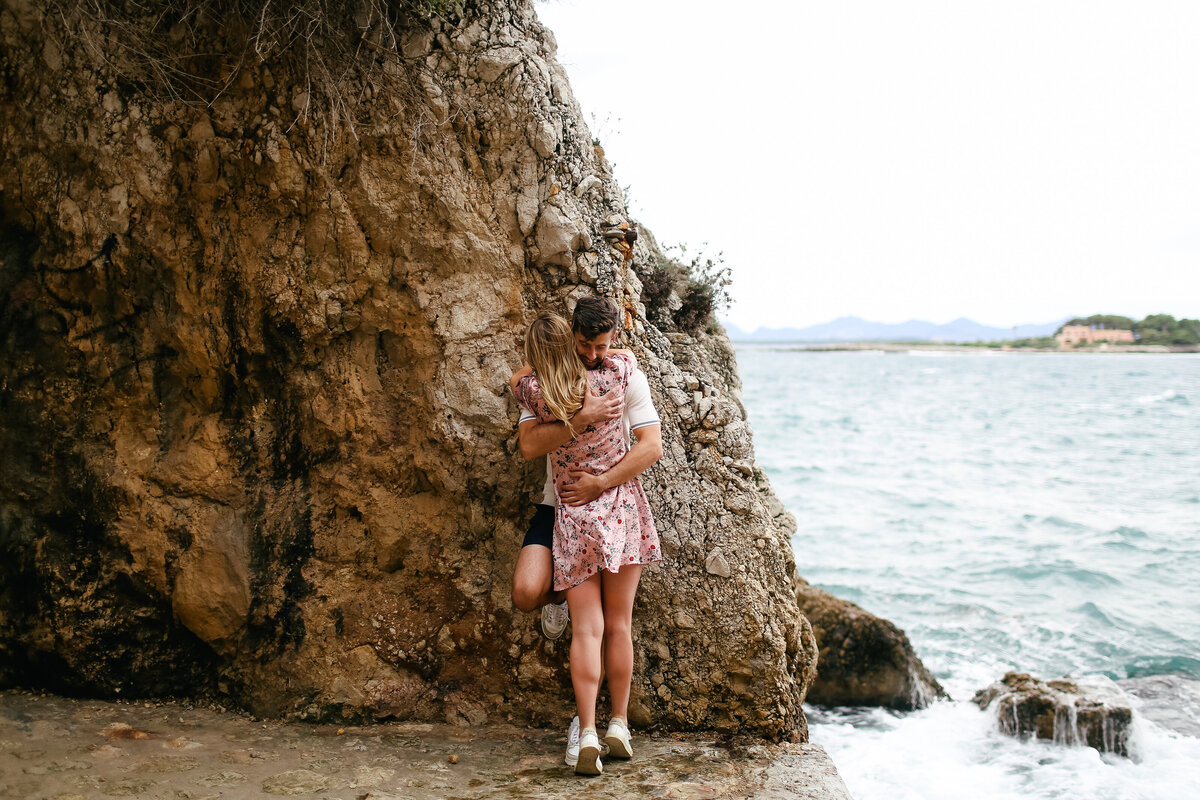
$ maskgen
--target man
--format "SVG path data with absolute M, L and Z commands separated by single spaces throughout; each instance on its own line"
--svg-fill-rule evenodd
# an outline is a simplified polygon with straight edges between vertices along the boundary
M 562 501 L 573 506 L 583 505 L 595 499 L 608 489 L 633 479 L 662 457 L 661 423 L 651 400 L 647 379 L 639 368 L 632 375 L 626 388 L 623 407 L 615 397 L 601 398 L 588 393 L 580 410 L 571 420 L 577 431 L 602 420 L 623 416 L 627 433 L 634 432 L 636 441 L 620 462 L 607 472 L 600 475 L 578 472 L 572 473 L 573 480 L 561 492 Z M 553 592 L 552 550 L 555 496 L 552 469 L 548 458 L 543 494 L 524 540 L 514 576 L 513 601 L 520 610 L 529 611 L 542 607 L 541 623 L 544 634 L 551 639 L 560 638 L 569 621 L 565 592 Z M 586 296 L 578 301 L 572 317 L 572 326 L 577 354 L 587 369 L 597 369 L 617 339 L 621 312 L 610 300 Z M 563 422 L 540 423 L 532 412 L 522 407 L 518 430 L 521 455 L 527 459 L 545 456 L 570 440 L 572 430 Z M 576 717 L 568 736 L 567 764 L 573 764 L 572 757 L 578 755 L 578 721 Z

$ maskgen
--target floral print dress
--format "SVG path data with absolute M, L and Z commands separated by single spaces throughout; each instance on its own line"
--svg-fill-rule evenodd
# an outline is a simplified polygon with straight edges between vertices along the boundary
M 581 506 L 567 506 L 558 496 L 573 471 L 601 474 L 616 465 L 629 450 L 623 420 L 619 417 L 588 427 L 550 454 L 557 502 L 553 543 L 554 590 L 564 590 L 582 583 L 601 570 L 616 572 L 624 565 L 645 564 L 662 560 L 661 549 L 648 501 L 638 477 L 608 490 L 594 500 Z M 593 393 L 603 396 L 615 392 L 622 398 L 637 362 L 629 354 L 619 353 L 605 357 L 599 368 L 586 372 Z M 515 390 L 516 399 L 543 422 L 557 421 L 542 398 L 535 374 L 520 380 Z

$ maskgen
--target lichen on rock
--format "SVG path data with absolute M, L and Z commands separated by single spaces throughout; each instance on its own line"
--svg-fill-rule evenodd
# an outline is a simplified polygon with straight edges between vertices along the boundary
M 542 465 L 519 462 L 508 382 L 525 322 L 544 307 L 566 311 L 582 293 L 609 296 L 628 313 L 622 336 L 646 371 L 663 424 L 664 458 L 644 476 L 667 560 L 646 574 L 635 617 L 637 649 L 631 715 L 638 724 L 805 737 L 802 703 L 813 673 L 816 643 L 793 598 L 789 521 L 754 456 L 729 344 L 720 334 L 691 338 L 647 322 L 634 266 L 649 255 L 638 241 L 629 262 L 602 237 L 609 217 L 627 214 L 619 186 L 584 123 L 549 35 L 525 0 L 473 2 L 438 16 L 399 8 L 385 21 L 348 14 L 344 26 L 367 43 L 336 75 L 337 97 L 311 84 L 300 42 L 258 53 L 250 43 L 254 21 L 234 13 L 183 20 L 138 4 L 102 4 L 103 20 L 70 3 L 57 14 L 30 0 L 0 2 L 0 232 L 2 470 L 0 491 L 0 682 L 110 695 L 225 693 L 256 713 L 304 718 L 562 722 L 571 706 L 565 644 L 545 642 L 509 599 L 512 572 Z M 199 103 L 164 91 L 127 37 L 138 30 L 167 39 L 213 93 Z

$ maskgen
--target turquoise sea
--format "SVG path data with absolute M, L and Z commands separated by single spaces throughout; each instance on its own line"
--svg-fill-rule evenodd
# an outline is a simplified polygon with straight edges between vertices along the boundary
M 1200 740 L 1139 717 L 1134 731 L 1135 759 L 1102 756 L 1092 749 L 1010 739 L 995 731 L 994 719 L 968 702 L 974 693 L 1014 669 L 1045 678 L 1102 674 L 1117 679 L 1171 674 L 1181 687 L 1200 688 L 1200 356 L 1177 355 L 956 352 L 809 352 L 784 346 L 739 345 L 736 352 L 758 460 L 799 525 L 792 544 L 805 579 L 898 624 L 955 700 L 918 712 L 810 709 L 812 739 L 828 748 L 857 800 L 912 798 L 1192 798 L 1200 795 Z

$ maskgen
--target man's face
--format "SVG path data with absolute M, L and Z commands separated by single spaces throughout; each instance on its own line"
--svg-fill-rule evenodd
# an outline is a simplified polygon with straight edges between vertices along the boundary
M 616 337 L 616 329 L 603 333 L 591 339 L 585 338 L 583 334 L 575 331 L 574 336 L 577 355 L 587 369 L 595 369 L 599 367 L 601 362 L 612 345 Z

